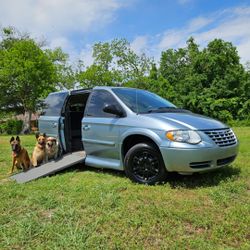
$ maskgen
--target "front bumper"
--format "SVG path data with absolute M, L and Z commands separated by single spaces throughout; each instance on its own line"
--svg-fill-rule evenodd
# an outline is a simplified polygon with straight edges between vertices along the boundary
M 174 172 L 179 172 L 184 174 L 186 173 L 205 172 L 214 170 L 228 165 L 233 162 L 238 152 L 239 144 L 234 144 L 236 145 L 225 147 L 218 147 L 218 146 L 210 148 L 177 148 L 160 147 L 160 148 L 167 171 L 171 172 L 176 171 Z

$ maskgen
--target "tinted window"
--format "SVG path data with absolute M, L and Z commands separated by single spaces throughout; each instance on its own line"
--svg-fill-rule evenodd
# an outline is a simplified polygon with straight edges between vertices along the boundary
M 122 88 L 113 88 L 112 91 L 130 108 L 133 112 L 140 113 L 144 113 L 154 109 L 163 108 L 174 108 L 177 107 L 168 101 L 155 94 L 148 91 L 138 89 Z
M 62 108 L 66 98 L 68 96 L 68 92 L 61 92 L 57 93 L 53 93 L 48 96 L 44 101 L 43 106 L 43 111 L 42 115 L 49 116 L 60 116 L 61 114 Z
M 116 115 L 110 114 L 103 111 L 103 108 L 107 105 L 113 104 L 117 106 L 120 106 L 118 102 L 116 100 L 112 95 L 112 94 L 107 91 L 101 90 L 97 90 L 93 92 L 87 105 L 87 107 L 86 116 L 99 117 L 116 117 Z

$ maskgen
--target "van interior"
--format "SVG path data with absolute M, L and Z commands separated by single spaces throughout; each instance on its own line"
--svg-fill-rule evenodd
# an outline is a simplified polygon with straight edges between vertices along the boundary
M 64 110 L 65 117 L 64 132 L 67 151 L 68 152 L 73 152 L 81 150 L 85 150 L 84 149 L 82 141 L 82 136 L 81 121 L 83 117 L 86 105 L 90 92 L 87 92 L 83 93 L 77 93 L 70 95 L 65 107 L 65 112 Z

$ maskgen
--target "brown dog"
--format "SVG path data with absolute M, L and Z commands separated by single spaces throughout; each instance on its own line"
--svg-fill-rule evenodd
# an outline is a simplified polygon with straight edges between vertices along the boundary
M 48 160 L 54 159 L 55 161 L 58 157 L 58 146 L 57 139 L 53 137 L 49 137 L 47 138 L 46 147 L 46 152 L 48 156 Z
M 37 133 L 36 136 L 37 142 L 32 155 L 32 163 L 34 167 L 38 167 L 37 166 L 42 163 L 46 163 L 48 160 L 48 159 L 46 151 L 46 134 L 41 134 Z
M 17 136 L 16 139 L 13 137 L 11 137 L 10 142 L 12 150 L 12 156 L 13 160 L 12 167 L 10 173 L 11 175 L 14 171 L 14 168 L 19 169 L 21 168 L 24 171 L 28 170 L 31 165 L 31 163 L 27 150 L 21 146 L 21 142 L 19 136 Z

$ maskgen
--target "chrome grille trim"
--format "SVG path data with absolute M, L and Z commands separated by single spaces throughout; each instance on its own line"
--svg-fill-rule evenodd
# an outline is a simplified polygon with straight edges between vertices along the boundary
M 207 130 L 203 130 L 203 132 L 211 138 L 219 147 L 223 147 L 232 145 L 236 144 L 237 140 L 237 139 L 232 129 L 228 128 L 227 129 L 223 129 Z

